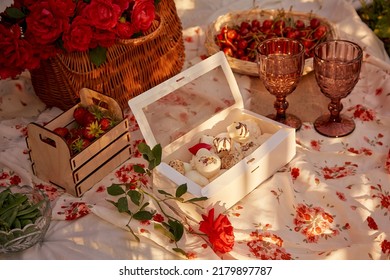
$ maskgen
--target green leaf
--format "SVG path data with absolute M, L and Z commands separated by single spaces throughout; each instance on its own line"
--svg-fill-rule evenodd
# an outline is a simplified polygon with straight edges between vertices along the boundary
M 154 229 L 170 239 L 170 240 L 174 241 L 175 239 L 174 235 L 165 227 L 160 224 L 154 224 Z
M 140 211 L 146 208 L 146 207 L 151 203 L 147 202 L 145 203 L 141 206 Z
M 169 193 L 163 190 L 158 189 L 160 190 L 158 190 L 159 193 L 167 196 L 171 197 L 173 196 Z
M 118 211 L 121 213 L 126 212 L 130 209 L 128 209 L 128 205 L 127 198 L 126 197 L 122 197 L 120 198 L 119 199 L 117 205 Z
M 175 196 L 178 198 L 185 194 L 187 191 L 187 185 L 185 184 L 183 184 L 177 187 L 179 188 L 176 189 L 176 193 Z
M 151 212 L 143 210 L 144 211 L 139 211 L 135 213 L 134 212 L 133 218 L 137 220 L 151 220 L 153 216 Z
M 114 184 L 110 186 L 107 189 L 108 194 L 109 194 L 113 196 L 121 195 L 125 193 L 125 192 L 121 185 L 117 184 Z
M 162 153 L 162 148 L 160 144 L 157 144 L 157 145 L 153 147 L 152 152 L 154 159 L 153 166 L 148 167 L 151 169 L 151 170 L 157 166 L 161 163 Z
M 131 191 L 127 191 L 129 192 L 127 193 L 133 203 L 138 206 L 140 205 L 141 193 L 135 190 L 129 190 Z
M 107 49 L 103 47 L 99 46 L 95 48 L 90 50 L 89 52 L 89 56 L 91 60 L 92 63 L 99 67 L 102 64 L 106 61 L 106 57 Z
M 13 7 L 7 7 L 5 11 L 8 16 L 15 19 L 21 19 L 25 17 L 26 16 L 20 9 Z
M 185 256 L 187 256 L 186 252 L 183 250 L 179 248 L 172 248 L 173 251 L 183 254 Z
M 179 241 L 182 237 L 184 232 L 184 228 L 182 224 L 180 222 L 172 220 L 169 220 L 168 222 L 170 229 L 170 230 L 173 234 L 175 238 L 174 241 Z
M 185 200 L 186 204 L 188 202 L 190 203 L 195 202 L 204 201 L 208 199 L 207 197 L 196 197 L 198 198 L 193 198 L 186 201 Z
M 145 169 L 142 167 L 138 165 L 134 165 L 133 167 L 135 172 L 142 174 L 146 173 Z

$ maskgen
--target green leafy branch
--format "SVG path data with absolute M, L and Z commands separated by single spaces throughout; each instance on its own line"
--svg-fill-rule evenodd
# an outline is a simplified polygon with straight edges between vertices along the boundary
M 184 251 L 178 247 L 177 241 L 180 241 L 184 233 L 184 226 L 182 222 L 166 212 L 162 204 L 170 200 L 174 200 L 180 203 L 189 203 L 194 204 L 200 207 L 197 203 L 207 199 L 207 197 L 197 197 L 186 200 L 182 197 L 187 193 L 187 185 L 183 184 L 177 187 L 175 194 L 171 194 L 163 190 L 156 191 L 164 197 L 158 198 L 151 192 L 148 189 L 141 180 L 136 183 L 126 184 L 113 184 L 107 188 L 107 192 L 112 196 L 119 197 L 117 201 L 107 200 L 117 208 L 120 213 L 125 213 L 129 215 L 129 220 L 126 226 L 138 242 L 139 238 L 132 229 L 130 224 L 133 220 L 144 221 L 151 221 L 157 211 L 148 208 L 151 200 L 155 202 L 161 212 L 168 221 L 154 222 L 154 229 L 168 238 L 174 243 L 176 247 L 172 249 L 176 252 L 186 255 Z M 145 174 L 151 178 L 153 169 L 161 163 L 162 151 L 160 143 L 151 149 L 146 143 L 139 143 L 138 149 L 142 156 L 148 163 L 146 169 L 140 165 L 134 165 L 134 171 L 140 174 Z

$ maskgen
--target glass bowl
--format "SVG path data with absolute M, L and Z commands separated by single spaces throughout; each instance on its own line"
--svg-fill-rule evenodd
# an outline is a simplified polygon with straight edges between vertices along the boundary
M 0 253 L 5 253 L 18 252 L 29 248 L 43 240 L 51 221 L 51 208 L 49 199 L 43 192 L 30 186 L 13 186 L 0 188 Z

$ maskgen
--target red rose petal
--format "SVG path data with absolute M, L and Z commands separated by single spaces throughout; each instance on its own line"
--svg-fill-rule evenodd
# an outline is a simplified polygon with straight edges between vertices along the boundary
M 189 150 L 193 155 L 197 155 L 195 154 L 197 153 L 199 149 L 204 148 L 209 150 L 213 147 L 212 146 L 206 143 L 199 143 L 189 148 Z

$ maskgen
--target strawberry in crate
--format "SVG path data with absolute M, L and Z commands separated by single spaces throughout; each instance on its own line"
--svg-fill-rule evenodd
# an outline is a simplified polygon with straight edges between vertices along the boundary
M 74 122 L 69 127 L 58 127 L 53 130 L 53 132 L 65 139 L 73 154 L 79 153 L 91 144 L 95 140 L 100 137 L 116 125 L 120 121 L 108 110 L 104 110 L 100 107 L 95 105 L 83 106 L 85 105 L 80 105 L 74 109 L 73 114 Z

